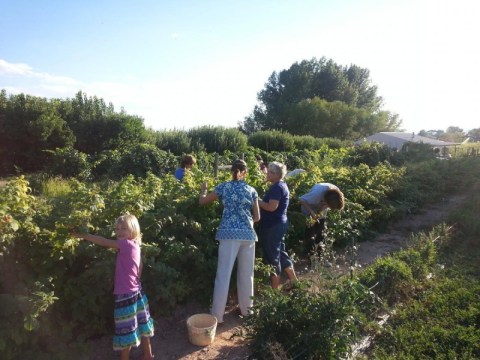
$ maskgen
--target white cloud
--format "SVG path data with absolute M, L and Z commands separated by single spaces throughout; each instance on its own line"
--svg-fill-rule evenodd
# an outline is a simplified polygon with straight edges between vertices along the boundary
M 23 92 L 32 95 L 47 97 L 56 97 L 73 96 L 74 93 L 84 86 L 82 82 L 72 78 L 34 71 L 32 67 L 27 64 L 21 63 L 10 63 L 0 58 L 0 79 L 2 79 L 3 84 L 2 88 L 12 93 L 19 93 Z
M 0 75 L 9 75 L 13 76 L 17 75 L 24 76 L 29 76 L 33 74 L 32 68 L 29 66 L 25 64 L 21 63 L 10 63 L 2 59 L 0 59 Z

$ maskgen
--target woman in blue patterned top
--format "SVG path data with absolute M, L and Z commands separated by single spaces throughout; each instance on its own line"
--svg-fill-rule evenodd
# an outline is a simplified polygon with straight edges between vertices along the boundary
M 199 201 L 199 205 L 206 205 L 218 199 L 224 204 L 222 219 L 216 234 L 216 239 L 219 243 L 218 261 L 211 312 L 217 319 L 218 323 L 222 323 L 228 296 L 230 279 L 235 260 L 237 260 L 237 292 L 240 311 L 243 316 L 247 315 L 253 304 L 253 286 L 255 255 L 255 243 L 258 239 L 252 225 L 260 219 L 258 203 L 258 195 L 255 189 L 247 184 L 244 180 L 247 173 L 247 164 L 242 160 L 235 160 L 231 166 L 232 180 L 220 184 L 211 192 L 207 194 L 207 183 L 203 182 Z

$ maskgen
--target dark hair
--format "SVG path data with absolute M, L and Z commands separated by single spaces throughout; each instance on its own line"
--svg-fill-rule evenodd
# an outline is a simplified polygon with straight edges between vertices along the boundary
M 194 165 L 196 162 L 196 160 L 194 156 L 192 155 L 186 155 L 182 160 L 180 164 L 181 167 L 184 168 L 188 165 Z
M 325 194 L 325 200 L 329 207 L 334 210 L 342 210 L 344 206 L 344 196 L 342 192 L 338 189 L 329 189 Z
M 240 159 L 238 159 L 234 161 L 231 166 L 231 170 L 233 178 L 236 180 L 238 179 L 238 174 L 243 171 L 247 170 L 247 165 L 245 161 Z

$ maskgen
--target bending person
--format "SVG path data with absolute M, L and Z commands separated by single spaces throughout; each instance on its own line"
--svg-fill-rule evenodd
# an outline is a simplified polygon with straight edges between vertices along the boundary
M 317 245 L 324 240 L 325 222 L 326 216 L 329 209 L 340 210 L 344 208 L 344 195 L 337 186 L 330 183 L 318 183 L 312 187 L 310 191 L 300 197 L 301 210 L 304 214 L 312 217 L 315 221 L 314 225 L 306 229 L 305 239 L 310 243 L 306 245 L 309 252 L 315 244 Z

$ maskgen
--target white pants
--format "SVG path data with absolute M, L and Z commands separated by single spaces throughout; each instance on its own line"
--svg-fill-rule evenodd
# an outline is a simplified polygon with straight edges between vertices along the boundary
M 237 266 L 237 291 L 239 306 L 242 315 L 247 315 L 253 304 L 253 288 L 255 253 L 255 242 L 244 240 L 220 240 L 217 269 L 211 312 L 217 319 L 219 323 L 223 322 L 223 318 L 228 298 L 228 293 L 231 274 L 236 259 L 238 259 Z

